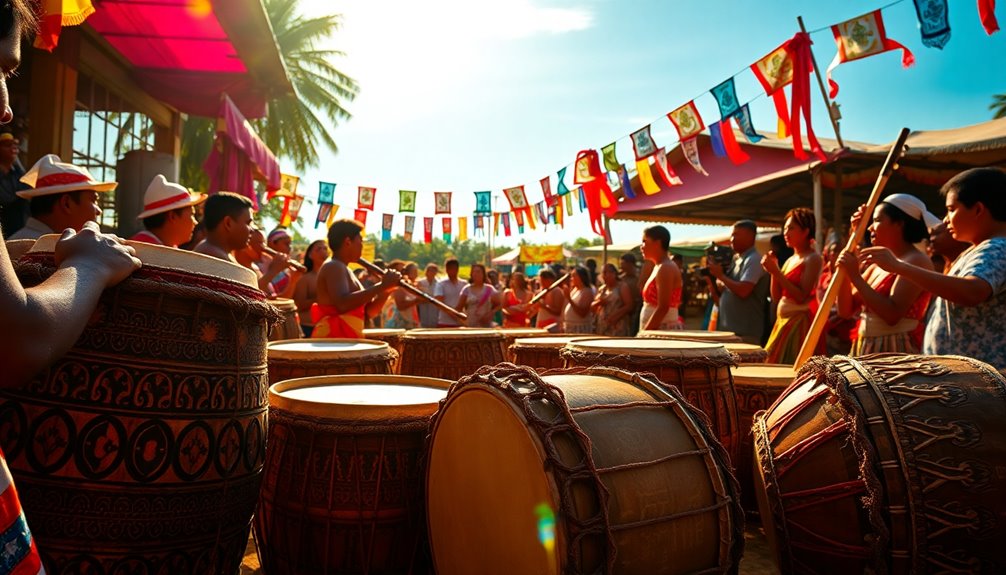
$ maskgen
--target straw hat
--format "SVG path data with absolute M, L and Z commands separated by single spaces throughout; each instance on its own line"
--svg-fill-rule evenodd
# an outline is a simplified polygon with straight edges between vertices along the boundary
M 144 195 L 144 210 L 136 218 L 143 219 L 161 213 L 202 203 L 207 199 L 207 194 L 191 192 L 179 184 L 168 182 L 163 175 L 157 174 L 150 183 Z
M 932 228 L 942 222 L 940 218 L 929 212 L 922 200 L 912 195 L 900 193 L 894 193 L 880 200 L 884 203 L 887 203 L 896 207 L 911 217 L 915 219 L 923 221 L 927 228 Z
M 39 159 L 25 175 L 19 180 L 32 188 L 16 192 L 19 197 L 29 199 L 34 197 L 83 190 L 93 190 L 97 192 L 111 192 L 117 187 L 117 182 L 101 182 L 96 180 L 86 168 L 76 166 L 72 164 L 61 162 L 59 157 L 54 154 L 48 154 Z

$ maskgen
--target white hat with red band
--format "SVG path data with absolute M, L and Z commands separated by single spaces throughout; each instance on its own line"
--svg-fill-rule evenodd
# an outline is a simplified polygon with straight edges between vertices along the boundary
M 191 192 L 186 188 L 176 183 L 168 182 L 163 175 L 159 174 L 153 178 L 144 195 L 144 209 L 136 218 L 143 219 L 161 213 L 190 206 L 198 205 L 207 199 L 207 194 Z
M 117 187 L 117 182 L 102 182 L 95 180 L 87 169 L 68 163 L 61 162 L 59 157 L 54 154 L 48 154 L 39 159 L 25 175 L 19 180 L 32 188 L 16 192 L 19 197 L 29 199 L 34 197 L 74 191 L 91 190 L 98 192 L 111 192 Z

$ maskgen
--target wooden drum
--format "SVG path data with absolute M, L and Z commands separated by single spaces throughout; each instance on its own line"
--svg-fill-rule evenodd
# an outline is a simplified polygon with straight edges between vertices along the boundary
M 387 343 L 372 340 L 311 338 L 269 342 L 268 347 L 269 377 L 273 383 L 285 380 L 312 376 L 354 374 L 391 374 L 393 370 L 392 366 L 397 357 L 397 353 L 389 347 Z
M 365 574 L 399 574 L 428 572 L 428 559 L 422 489 L 424 440 L 430 419 L 451 382 L 437 379 L 386 375 L 346 375 L 288 380 L 269 387 L 270 415 L 266 471 L 254 524 L 263 571 L 272 575 L 340 573 Z
M 723 343 L 725 349 L 737 355 L 741 364 L 754 364 L 765 363 L 768 357 L 767 351 L 763 348 L 757 345 L 744 343 Z
M 757 499 L 755 495 L 753 479 L 753 459 L 754 449 L 752 427 L 755 414 L 768 408 L 793 381 L 796 373 L 791 365 L 769 364 L 742 365 L 733 369 L 733 380 L 736 393 L 741 432 L 740 447 L 735 467 L 737 477 L 741 486 L 742 503 L 746 511 L 757 512 Z
M 546 329 L 542 328 L 501 328 L 496 331 L 499 331 L 504 337 L 504 348 L 506 360 L 513 362 L 513 357 L 510 352 L 510 348 L 517 338 L 526 338 L 547 336 L 550 332 Z
M 732 458 L 736 460 L 740 437 L 740 429 L 735 393 L 729 369 L 735 362 L 735 357 L 720 344 L 662 339 L 608 338 L 579 340 L 568 343 L 560 352 L 566 367 L 609 366 L 635 372 L 653 372 L 663 384 L 679 388 L 689 402 L 697 407 L 710 418 L 714 432 Z
M 694 341 L 702 341 L 720 343 L 737 343 L 742 342 L 741 338 L 732 332 L 726 331 L 684 330 L 644 330 L 639 333 L 639 337 L 645 338 L 666 339 Z
M 649 375 L 635 375 L 603 367 L 541 377 L 530 368 L 509 365 L 485 368 L 455 384 L 433 418 L 429 444 L 426 488 L 430 545 L 438 575 L 489 575 L 593 573 L 628 574 L 726 573 L 737 568 L 743 542 L 743 518 L 726 455 L 702 416 L 675 390 L 661 384 Z
M 569 335 L 567 336 L 554 336 L 519 338 L 509 347 L 509 354 L 513 363 L 520 365 L 527 366 L 539 371 L 564 367 L 564 363 L 559 354 L 568 342 L 591 338 L 591 336 L 577 335 Z
M 48 573 L 234 574 L 242 560 L 261 479 L 266 433 L 266 347 L 268 327 L 280 319 L 259 290 L 252 271 L 215 258 L 151 244 L 129 242 L 145 265 L 128 279 L 103 294 L 76 346 L 22 389 L 0 391 L 0 441 Z M 52 252 L 57 235 L 42 237 L 15 267 L 25 286 L 36 285 L 55 270 Z
M 295 301 L 294 300 L 285 298 L 277 298 L 270 301 L 280 312 L 283 316 L 284 320 L 281 324 L 275 325 L 270 334 L 270 341 L 276 341 L 303 338 L 303 334 Z
M 485 365 L 495 365 L 504 361 L 503 336 L 498 330 L 469 328 L 465 329 L 448 329 L 410 330 L 403 336 L 403 346 L 399 372 L 404 375 L 410 375 L 441 378 L 454 381 L 465 375 L 473 373 Z
M 406 329 L 378 328 L 363 329 L 363 338 L 371 340 L 382 341 L 388 344 L 398 355 L 393 363 L 392 373 L 398 373 L 398 366 L 402 349 L 402 336 L 406 333 Z
M 860 357 L 813 358 L 803 367 L 793 385 L 755 422 L 756 486 L 763 527 L 783 573 L 1006 573 L 1006 484 L 1002 459 L 1006 442 L 1006 379 L 989 365 L 966 357 L 879 354 Z

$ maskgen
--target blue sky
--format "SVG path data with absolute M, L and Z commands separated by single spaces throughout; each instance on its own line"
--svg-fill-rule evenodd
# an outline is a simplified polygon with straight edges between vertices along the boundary
M 525 185 L 530 202 L 542 200 L 538 180 L 557 171 L 573 162 L 578 150 L 603 146 L 617 139 L 620 160 L 631 161 L 630 133 L 650 123 L 656 143 L 671 149 L 678 137 L 664 114 L 694 98 L 707 123 L 719 117 L 709 89 L 735 74 L 740 101 L 750 100 L 755 126 L 763 132 L 775 131 L 775 113 L 747 66 L 798 32 L 797 16 L 801 14 L 811 35 L 818 64 L 824 70 L 837 52 L 829 26 L 888 4 L 880 0 L 808 1 L 510 0 L 347 0 L 302 0 L 302 9 L 310 15 L 332 11 L 344 14 L 344 27 L 329 43 L 348 54 L 337 65 L 360 82 L 361 94 L 347 105 L 354 117 L 333 129 L 341 152 L 321 156 L 319 167 L 302 173 L 301 192 L 314 199 L 319 180 L 336 182 L 340 217 L 352 217 L 358 185 L 378 188 L 376 211 L 368 220 L 368 232 L 380 232 L 380 213 L 397 213 L 399 188 L 419 190 L 417 217 L 433 215 L 433 191 L 454 191 L 454 216 L 471 215 L 475 191 Z M 845 139 L 881 143 L 893 140 L 900 128 L 941 129 L 987 121 L 992 94 L 1006 92 L 1006 31 L 988 37 L 980 25 L 975 0 L 950 0 L 949 11 L 952 37 L 942 51 L 922 46 L 913 0 L 903 0 L 882 10 L 888 36 L 907 46 L 917 56 L 914 68 L 901 69 L 899 51 L 841 65 L 835 72 Z M 566 229 L 530 232 L 523 237 L 538 244 L 591 236 L 585 213 L 567 221 Z M 834 137 L 816 89 L 812 101 L 815 131 L 822 137 Z M 637 241 L 641 224 L 614 222 L 612 228 L 615 243 Z M 671 226 L 675 238 L 702 235 L 721 228 Z M 317 208 L 305 206 L 305 219 L 312 223 Z M 309 223 L 305 232 L 310 237 L 324 236 Z M 401 234 L 402 216 L 396 216 L 394 233 Z M 498 241 L 512 246 L 516 236 Z M 421 239 L 421 218 L 415 230 Z M 1006 27 L 1006 10 L 999 12 Z

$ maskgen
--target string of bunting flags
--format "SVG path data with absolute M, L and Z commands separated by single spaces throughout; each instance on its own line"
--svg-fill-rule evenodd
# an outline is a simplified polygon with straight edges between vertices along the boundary
M 470 215 L 455 216 L 452 191 L 433 191 L 433 214 L 441 218 L 442 239 L 447 242 L 468 240 L 469 218 L 474 236 L 512 236 L 514 223 L 518 234 L 550 225 L 564 227 L 575 213 L 587 213 L 593 233 L 605 237 L 603 216 L 612 217 L 618 210 L 616 191 L 629 200 L 640 192 L 649 195 L 683 184 L 668 161 L 666 149 L 653 140 L 651 123 L 627 135 L 633 150 L 631 163 L 619 159 L 618 139 L 597 150 L 581 150 L 573 163 L 572 188 L 567 185 L 568 164 L 557 171 L 554 177 L 549 175 L 539 179 L 541 201 L 530 203 L 524 184 L 501 189 L 508 209 L 500 212 L 492 207 L 493 191 L 474 191 L 474 209 Z M 755 144 L 764 138 L 753 125 L 750 104 L 764 94 L 772 100 L 777 118 L 776 132 L 779 138 L 791 137 L 793 152 L 797 159 L 810 160 L 803 141 L 816 159 L 828 161 L 811 125 L 812 75 L 815 65 L 811 49 L 810 33 L 802 31 L 709 90 L 719 113 L 719 120 L 707 123 L 695 102 L 704 92 L 665 114 L 676 131 L 683 157 L 695 172 L 708 177 L 700 159 L 697 136 L 708 129 L 713 154 L 739 165 L 751 160 L 735 137 L 735 129 L 750 143 Z M 840 89 L 833 72 L 841 65 L 891 51 L 901 51 L 901 66 L 907 68 L 914 64 L 915 55 L 899 41 L 887 35 L 883 14 L 906 0 L 899 1 L 811 33 L 831 31 L 837 52 L 826 70 L 829 98 L 836 98 Z M 947 0 L 912 0 L 924 47 L 941 49 L 951 40 Z M 412 242 L 419 200 L 417 190 L 399 190 L 398 213 L 381 214 L 381 239 L 390 240 L 398 217 L 404 213 L 403 238 Z M 316 225 L 330 225 L 340 208 L 335 203 L 337 183 L 320 181 Z M 274 195 L 285 197 L 283 222 L 295 220 L 303 198 L 296 195 L 296 176 L 284 176 L 283 187 Z M 366 226 L 367 214 L 375 209 L 376 187 L 358 186 L 354 218 Z M 998 30 L 994 0 L 977 0 L 980 23 L 989 36 Z M 764 91 L 744 100 L 738 97 L 735 79 L 750 70 Z M 431 243 L 434 233 L 434 217 L 423 216 L 423 241 Z

